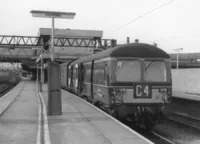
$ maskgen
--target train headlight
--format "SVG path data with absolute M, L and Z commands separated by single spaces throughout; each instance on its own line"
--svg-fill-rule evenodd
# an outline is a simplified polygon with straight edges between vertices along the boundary
M 163 94 L 162 97 L 163 101 L 166 102 L 168 101 L 168 97 L 167 94 Z
M 120 89 L 117 88 L 113 89 L 112 93 L 112 97 L 111 95 L 112 99 L 111 103 L 113 103 L 113 101 L 116 103 L 122 103 L 123 102 L 123 98 L 122 98 L 125 93 L 126 93 L 126 89 Z
M 168 92 L 166 88 L 160 88 L 158 91 L 160 92 L 162 96 L 162 101 L 163 99 L 164 103 L 167 103 L 169 101 Z

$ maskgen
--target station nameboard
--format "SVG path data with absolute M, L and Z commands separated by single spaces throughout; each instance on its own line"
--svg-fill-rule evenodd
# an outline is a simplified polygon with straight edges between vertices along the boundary
M 76 14 L 77 13 L 69 12 L 62 12 L 48 11 L 44 11 L 32 10 L 31 12 L 33 17 L 37 17 L 50 18 L 56 18 L 69 19 L 73 19 Z

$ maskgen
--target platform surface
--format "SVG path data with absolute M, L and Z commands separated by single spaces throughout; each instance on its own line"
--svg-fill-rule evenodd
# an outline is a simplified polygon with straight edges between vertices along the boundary
M 172 96 L 176 98 L 185 99 L 189 100 L 200 101 L 200 94 L 190 93 L 183 92 L 173 91 Z
M 5 103 L 5 100 L 8 101 L 14 100 L 8 108 L 0 117 L 0 144 L 36 144 L 37 138 L 37 129 L 39 105 L 38 98 L 36 94 L 36 82 L 27 81 L 22 84 L 16 87 L 14 91 L 13 91 L 3 99 L 0 99 L 0 101 Z M 1 109 L 3 108 L 2 106 Z
M 48 116 L 49 130 L 50 136 L 50 140 L 52 144 L 109 144 L 144 144 L 151 143 L 150 141 L 133 131 L 128 130 L 128 129 L 121 125 L 104 113 L 101 112 L 80 98 L 63 90 L 62 91 L 62 115 L 56 116 Z M 47 104 L 48 98 L 46 90 L 46 86 L 43 86 L 43 90 L 42 94 L 46 104 Z

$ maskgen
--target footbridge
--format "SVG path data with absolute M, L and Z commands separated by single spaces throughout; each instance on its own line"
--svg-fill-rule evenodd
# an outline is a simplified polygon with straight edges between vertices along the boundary
M 60 29 L 55 29 L 54 47 L 55 55 L 55 60 L 76 59 L 81 56 L 85 56 L 93 53 L 96 51 L 102 50 L 110 47 L 114 47 L 116 44 L 116 40 L 110 39 L 102 39 L 103 33 L 102 31 L 86 30 L 72 30 L 66 29 L 68 30 Z M 50 58 L 49 51 L 50 46 L 51 48 L 51 29 L 45 28 L 40 28 L 38 34 L 38 36 L 27 36 L 5 35 L 0 35 L 0 59 L 2 63 L 3 61 L 10 62 L 33 61 L 35 61 L 39 58 L 42 51 L 44 52 L 43 58 L 46 59 Z
M 22 64 L 22 68 L 28 71 L 33 72 L 36 76 L 36 68 L 37 68 L 36 64 L 39 63 L 42 53 L 42 59 L 43 59 L 42 63 L 45 64 L 50 58 L 51 36 L 51 28 L 40 28 L 37 36 L 27 36 L 5 35 L 0 35 L 0 62 L 19 62 Z M 54 55 L 55 61 L 60 62 L 76 59 L 80 57 L 89 55 L 102 50 L 116 46 L 117 43 L 115 39 L 102 39 L 103 31 L 97 30 L 81 30 L 59 29 L 54 29 Z

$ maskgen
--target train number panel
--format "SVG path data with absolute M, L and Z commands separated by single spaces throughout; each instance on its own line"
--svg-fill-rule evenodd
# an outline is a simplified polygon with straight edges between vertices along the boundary
M 134 89 L 134 94 L 133 98 L 151 98 L 152 97 L 151 90 L 151 86 L 147 84 L 135 84 Z

